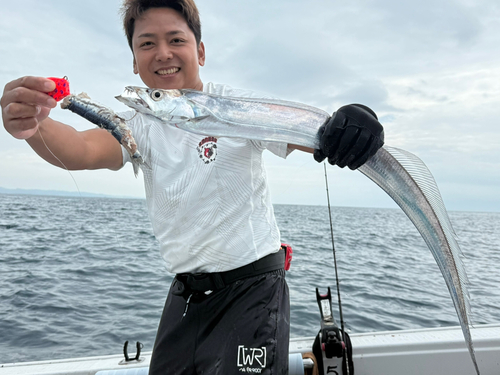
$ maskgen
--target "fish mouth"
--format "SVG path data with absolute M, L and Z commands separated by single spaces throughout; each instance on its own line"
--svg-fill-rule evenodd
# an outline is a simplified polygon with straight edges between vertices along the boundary
M 147 102 L 141 98 L 140 92 L 140 88 L 132 86 L 127 86 L 122 94 L 115 97 L 117 100 L 134 109 L 140 111 L 147 111 L 152 112 L 152 110 Z

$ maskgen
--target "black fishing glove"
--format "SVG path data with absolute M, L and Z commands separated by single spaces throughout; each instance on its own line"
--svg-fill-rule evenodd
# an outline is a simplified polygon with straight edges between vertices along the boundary
M 376 114 L 369 108 L 363 105 L 357 104 L 350 104 L 342 107 L 329 118 L 320 128 L 318 132 L 320 139 L 319 148 L 314 150 L 314 158 L 317 162 L 321 162 L 326 158 L 328 158 L 329 163 L 333 165 L 337 164 L 341 168 L 348 166 L 351 170 L 355 170 L 366 162 L 369 158 L 373 156 L 384 143 L 384 134 L 382 125 L 379 123 Z

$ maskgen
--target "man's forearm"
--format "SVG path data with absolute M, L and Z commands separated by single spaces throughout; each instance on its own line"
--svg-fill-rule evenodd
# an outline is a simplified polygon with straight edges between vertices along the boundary
M 85 145 L 82 144 L 81 138 L 76 130 L 70 126 L 64 124 L 47 118 L 40 125 L 37 132 L 33 136 L 26 140 L 36 153 L 46 161 L 56 166 L 66 169 L 74 170 L 81 169 L 78 162 L 78 155 L 85 153 Z
M 72 127 L 48 118 L 40 123 L 39 130 L 31 137 L 26 140 L 36 153 L 49 163 L 62 168 L 72 170 L 97 169 L 102 168 L 119 169 L 121 165 L 121 148 L 114 138 L 104 130 L 100 129 L 93 129 L 81 132 L 78 131 Z

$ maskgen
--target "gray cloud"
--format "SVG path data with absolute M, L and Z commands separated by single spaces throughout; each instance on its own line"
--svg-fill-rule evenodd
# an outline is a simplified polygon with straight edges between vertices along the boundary
M 384 124 L 387 144 L 404 148 L 419 155 L 429 166 L 454 208 L 484 206 L 486 192 L 493 192 L 499 181 L 492 177 L 499 168 L 500 153 L 498 149 L 500 108 L 500 53 L 495 46 L 500 44 L 500 7 L 496 0 L 467 1 L 451 0 L 409 2 L 394 0 L 357 0 L 341 3 L 328 0 L 258 0 L 250 1 L 198 0 L 203 26 L 203 37 L 207 51 L 207 64 L 202 70 L 202 80 L 225 83 L 316 106 L 330 112 L 347 103 L 360 102 L 373 108 Z M 69 76 L 74 92 L 86 91 L 97 100 L 118 110 L 125 108 L 113 99 L 128 84 L 142 85 L 139 78 L 132 74 L 132 58 L 123 33 L 118 11 L 122 1 L 19 0 L 3 4 L 0 16 L 0 86 L 22 75 Z M 36 160 L 27 145 L 8 136 L 4 130 L 0 130 L 2 149 L 0 186 L 26 188 L 34 183 L 22 171 L 31 170 L 30 176 L 50 175 L 47 185 L 56 189 L 68 178 L 66 173 Z M 322 189 L 321 176 L 315 177 L 315 163 L 310 156 L 298 154 L 283 162 L 267 157 L 272 189 L 295 175 L 294 170 L 308 169 L 307 175 Z M 343 170 L 336 181 L 344 205 L 388 205 L 387 201 L 377 197 L 374 202 L 356 200 L 359 195 L 374 197 L 372 185 Z M 93 191 L 119 183 L 143 195 L 132 174 L 102 171 L 99 176 L 109 176 L 109 183 L 100 188 L 92 185 L 92 172 L 77 174 L 81 184 Z M 325 204 L 311 184 L 294 177 L 294 190 L 279 195 L 279 200 L 286 196 L 291 203 Z M 81 129 L 92 128 L 90 124 L 60 110 L 54 110 L 54 116 Z M 491 201 L 500 210 L 498 199 L 491 196 Z M 354 184 L 359 194 L 353 196 Z

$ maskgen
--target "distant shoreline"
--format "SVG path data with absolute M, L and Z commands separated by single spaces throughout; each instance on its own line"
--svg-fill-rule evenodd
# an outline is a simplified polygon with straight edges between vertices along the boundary
M 146 199 L 141 197 L 120 196 L 101 194 L 85 192 L 77 192 L 65 191 L 53 190 L 31 189 L 9 189 L 0 187 L 0 194 L 13 195 L 21 195 L 44 196 L 69 197 L 76 197 L 105 198 L 128 199 Z

